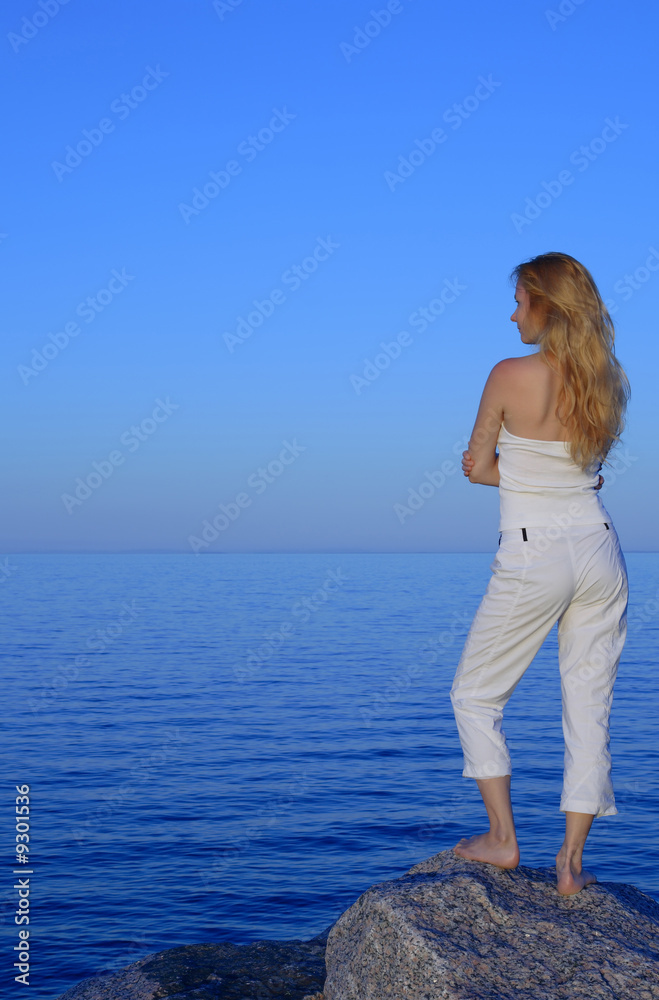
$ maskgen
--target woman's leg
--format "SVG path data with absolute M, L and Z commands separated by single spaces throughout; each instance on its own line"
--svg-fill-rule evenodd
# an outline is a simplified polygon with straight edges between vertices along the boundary
M 514 824 L 510 792 L 510 775 L 475 780 L 483 798 L 491 829 L 486 833 L 461 839 L 454 849 L 455 853 L 464 858 L 494 864 L 504 868 L 515 868 L 519 863 L 519 851 Z
M 566 817 L 565 840 L 556 858 L 558 891 L 567 896 L 596 881 L 595 875 L 582 868 L 582 853 L 593 819 L 617 813 L 611 779 L 611 760 L 609 746 L 609 718 L 616 674 L 626 635 L 627 585 L 626 567 L 613 526 L 596 525 L 591 529 L 572 530 L 571 541 L 574 563 L 581 568 L 580 585 L 574 599 L 560 620 L 558 634 L 563 710 L 563 729 L 565 741 L 565 763 L 563 791 L 560 806 Z
M 473 622 L 455 676 L 451 696 L 464 756 L 463 776 L 476 779 L 490 820 L 488 833 L 461 840 L 454 850 L 461 856 L 506 867 L 517 867 L 519 856 L 510 800 L 510 759 L 502 726 L 503 710 L 514 689 L 557 619 L 561 616 L 573 593 L 572 569 L 564 541 L 547 540 L 543 529 L 528 529 L 526 542 L 521 531 L 505 532 L 493 566 L 493 575 Z
M 563 710 L 563 730 L 565 742 L 564 784 L 560 807 L 565 813 L 590 814 L 599 817 L 616 813 L 611 777 L 611 760 L 609 746 L 609 719 L 617 670 L 625 640 L 628 586 L 625 566 L 614 529 L 597 524 L 592 528 L 573 529 L 570 539 L 574 564 L 581 569 L 579 586 L 572 601 L 559 621 L 558 640 Z
M 582 868 L 582 854 L 586 839 L 594 818 L 594 814 L 589 814 L 573 812 L 565 812 L 566 826 L 564 842 L 556 858 L 557 886 L 559 893 L 566 895 L 574 894 L 581 890 L 584 886 L 598 881 L 593 873 Z

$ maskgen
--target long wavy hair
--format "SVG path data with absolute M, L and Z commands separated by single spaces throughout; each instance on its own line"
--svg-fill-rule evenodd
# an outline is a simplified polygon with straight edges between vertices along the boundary
M 613 322 L 589 271 L 573 257 L 559 252 L 547 252 L 518 265 L 511 273 L 511 280 L 520 283 L 529 295 L 529 314 L 532 322 L 540 332 L 537 343 L 547 362 L 562 378 L 557 415 L 570 434 L 569 450 L 573 461 L 585 470 L 595 462 L 604 463 L 610 449 L 619 440 L 625 425 L 624 418 L 630 391 L 628 379 L 614 352 L 615 332 Z

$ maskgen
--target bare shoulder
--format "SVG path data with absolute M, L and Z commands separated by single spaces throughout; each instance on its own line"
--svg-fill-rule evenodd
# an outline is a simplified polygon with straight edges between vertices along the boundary
M 526 381 L 534 377 L 545 378 L 552 374 L 552 369 L 539 352 L 528 356 L 507 358 L 499 362 L 493 367 L 492 372 L 496 377 L 503 377 L 511 379 L 522 379 Z
M 494 366 L 491 371 L 490 377 L 498 382 L 508 382 L 528 377 L 529 372 L 537 366 L 537 362 L 534 355 L 525 357 L 515 357 L 503 359 Z M 528 365 L 531 360 L 532 366 Z

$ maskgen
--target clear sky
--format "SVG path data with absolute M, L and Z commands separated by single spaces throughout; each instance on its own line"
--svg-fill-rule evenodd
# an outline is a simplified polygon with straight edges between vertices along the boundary
M 497 547 L 498 491 L 467 483 L 458 468 L 487 374 L 498 359 L 527 353 L 509 316 L 515 304 L 508 274 L 519 261 L 548 250 L 568 252 L 590 268 L 617 324 L 617 353 L 633 385 L 627 430 L 602 494 L 626 549 L 659 549 L 657 414 L 659 243 L 657 220 L 656 41 L 659 17 L 653 5 L 605 0 L 438 3 L 431 0 L 330 0 L 162 0 L 158 3 L 7 0 L 1 12 L 4 173 L 1 230 L 4 429 L 2 551 L 489 551 Z

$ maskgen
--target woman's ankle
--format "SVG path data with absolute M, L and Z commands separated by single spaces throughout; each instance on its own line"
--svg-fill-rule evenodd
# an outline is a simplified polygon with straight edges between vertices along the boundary
M 580 868 L 582 863 L 583 846 L 571 847 L 573 846 L 567 847 L 563 844 L 557 855 L 557 862 L 560 860 L 561 865 Z
M 505 845 L 510 844 L 517 844 L 517 840 L 515 831 L 498 827 L 491 827 L 489 832 L 493 839 L 500 843 Z

